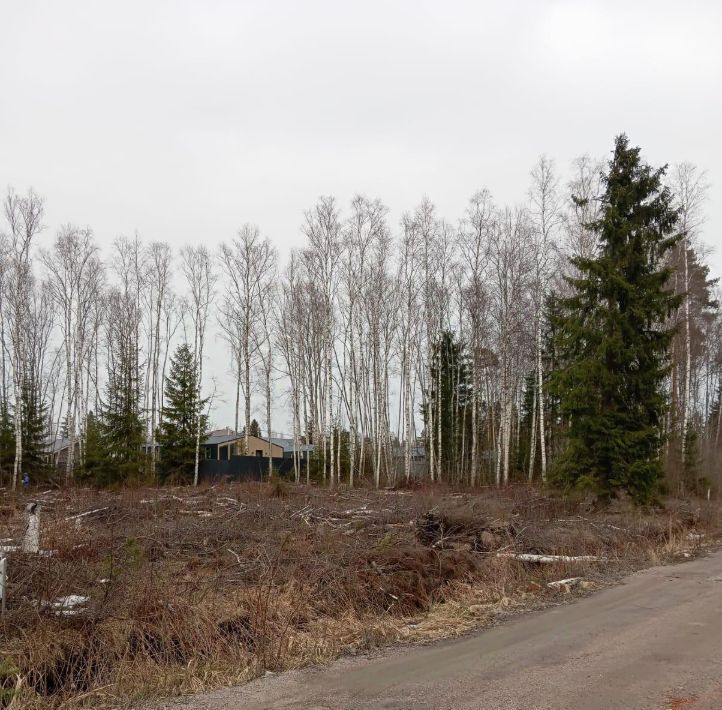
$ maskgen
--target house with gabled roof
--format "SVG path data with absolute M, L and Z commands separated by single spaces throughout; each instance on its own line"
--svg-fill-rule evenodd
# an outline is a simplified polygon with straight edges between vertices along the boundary
M 254 456 L 264 458 L 284 458 L 284 447 L 271 440 L 251 435 L 248 438 L 248 444 L 246 448 L 246 438 L 244 434 L 233 431 L 229 429 L 213 431 L 201 444 L 204 451 L 206 460 L 213 460 L 226 461 L 235 456 Z

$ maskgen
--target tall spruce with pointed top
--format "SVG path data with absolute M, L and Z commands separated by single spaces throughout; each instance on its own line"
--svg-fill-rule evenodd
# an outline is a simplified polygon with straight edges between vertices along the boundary
M 562 310 L 558 320 L 558 344 L 562 364 L 554 378 L 554 386 L 561 399 L 561 413 L 568 421 L 567 446 L 552 475 L 564 487 L 590 487 L 603 498 L 609 498 L 624 490 L 640 503 L 654 498 L 661 473 L 660 450 L 662 436 L 661 421 L 668 403 L 662 385 L 668 370 L 668 353 L 673 333 L 666 320 L 681 301 L 666 286 L 670 272 L 663 257 L 682 237 L 677 231 L 678 212 L 672 206 L 672 194 L 662 183 L 666 168 L 654 169 L 641 160 L 639 147 L 631 147 L 625 134 L 617 137 L 613 156 L 603 181 L 600 218 L 589 225 L 599 240 L 596 257 L 573 259 L 579 277 L 567 278 L 574 294 L 561 301 Z
M 165 382 L 165 402 L 161 412 L 162 420 L 157 432 L 157 441 L 160 446 L 160 458 L 158 472 L 161 480 L 192 481 L 195 463 L 195 453 L 197 426 L 200 417 L 201 439 L 206 436 L 207 418 L 202 412 L 207 403 L 207 399 L 198 399 L 198 373 L 193 353 L 188 345 L 184 343 L 179 345 L 171 359 L 170 370 Z
M 137 350 L 134 341 L 115 332 L 109 346 L 109 357 L 107 368 L 106 396 L 100 407 L 99 434 L 104 448 L 102 465 L 97 468 L 96 482 L 101 485 L 117 484 L 141 479 L 145 471 L 146 457 L 143 450 L 145 439 L 144 425 L 141 418 L 141 382 L 136 368 Z

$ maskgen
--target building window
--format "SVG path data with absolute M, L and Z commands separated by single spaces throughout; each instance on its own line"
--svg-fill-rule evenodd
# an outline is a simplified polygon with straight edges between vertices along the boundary
M 261 450 L 256 450 L 256 456 L 258 457 L 262 457 L 263 455 L 263 451 Z

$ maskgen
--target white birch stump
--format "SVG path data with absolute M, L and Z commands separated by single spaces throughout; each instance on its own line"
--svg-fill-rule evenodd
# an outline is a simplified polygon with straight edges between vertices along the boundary
M 22 544 L 22 552 L 29 553 L 37 554 L 40 550 L 40 537 L 39 508 L 37 503 L 29 503 L 26 509 L 28 516 Z

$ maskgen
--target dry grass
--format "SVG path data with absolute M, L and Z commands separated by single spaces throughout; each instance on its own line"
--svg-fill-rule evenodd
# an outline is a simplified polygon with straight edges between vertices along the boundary
M 79 489 L 51 491 L 35 498 L 41 501 L 42 546 L 51 556 L 9 554 L 8 609 L 0 627 L 0 702 L 15 708 L 114 707 L 145 696 L 185 693 L 246 680 L 265 671 L 300 667 L 392 642 L 423 640 L 463 633 L 513 611 L 545 604 L 561 597 L 546 582 L 579 575 L 601 586 L 629 570 L 695 553 L 703 542 L 716 537 L 720 516 L 716 505 L 675 501 L 658 511 L 642 511 L 622 504 L 596 513 L 582 502 L 564 501 L 528 488 L 458 492 L 437 488 L 408 491 L 330 491 L 292 486 L 241 484 L 199 488 L 138 489 L 114 493 Z M 536 565 L 497 555 L 498 551 L 600 556 L 606 561 Z M 0 538 L 21 538 L 25 498 L 9 497 L 0 511 Z M 87 596 L 89 600 L 75 616 L 59 615 L 50 603 L 71 594 Z M 67 518 L 99 507 L 103 509 L 76 522 Z

